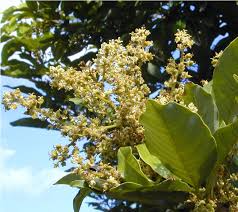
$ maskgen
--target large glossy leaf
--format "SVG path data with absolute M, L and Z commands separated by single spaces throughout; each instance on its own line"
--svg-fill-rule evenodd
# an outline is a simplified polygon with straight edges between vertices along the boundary
M 79 192 L 77 194 L 73 200 L 73 204 L 74 212 L 79 212 L 80 210 L 81 205 L 85 197 L 88 196 L 91 191 L 89 188 L 81 188 Z
M 162 164 L 158 157 L 155 156 L 150 153 L 147 148 L 145 144 L 139 144 L 141 145 L 137 145 L 136 147 L 140 156 L 143 161 L 147 164 L 157 173 L 161 176 L 165 178 L 166 179 L 172 176 L 171 172 Z
M 234 74 L 238 74 L 238 38 L 236 38 L 224 51 L 218 62 L 214 71 L 213 80 L 213 89 L 216 103 L 221 117 L 227 124 L 233 121 L 234 119 L 238 114 L 238 103 L 235 99 L 238 95 L 238 84 L 233 77 Z
M 132 152 L 131 147 L 121 147 L 118 152 L 118 170 L 121 174 L 124 179 L 128 182 L 132 182 L 143 185 L 148 185 L 152 183 L 152 181 L 148 179 L 146 175 L 142 172 L 141 168 L 137 160 L 133 155 Z
M 229 153 L 234 145 L 238 142 L 238 120 L 235 121 L 235 122 L 217 130 L 214 135 L 215 139 L 216 139 L 218 156 L 218 163 L 222 163 Z
M 194 103 L 198 110 L 198 114 L 200 115 L 207 126 L 208 126 L 212 133 L 216 131 L 218 129 L 219 125 L 218 111 L 212 95 L 204 90 L 205 89 L 200 86 L 192 83 L 187 83 L 185 87 L 185 91 L 184 94 L 183 99 L 186 105 L 187 105 L 192 102 Z
M 164 165 L 173 173 L 186 182 L 195 187 L 199 187 L 200 184 L 204 182 L 206 178 L 210 173 L 216 161 L 217 157 L 216 146 L 214 138 L 213 138 L 209 129 L 204 123 L 199 115 L 182 106 L 175 103 L 170 103 L 166 105 L 161 105 L 153 100 L 149 100 L 147 104 L 146 111 L 141 117 L 141 122 L 145 129 L 145 142 L 148 149 L 152 154 L 159 158 Z

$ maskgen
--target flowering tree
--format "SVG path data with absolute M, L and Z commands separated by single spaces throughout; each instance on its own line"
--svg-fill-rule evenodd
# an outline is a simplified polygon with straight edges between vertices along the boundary
M 238 112 L 238 68 L 237 57 L 238 39 L 234 40 L 223 53 L 221 52 L 213 58 L 212 63 L 215 68 L 214 78 L 211 82 L 203 81 L 203 87 L 189 81 L 191 77 L 187 71 L 194 64 L 193 55 L 189 52 L 194 42 L 186 30 L 178 30 L 175 36 L 176 49 L 179 53 L 179 59 L 170 58 L 165 70 L 170 77 L 165 83 L 158 96 L 152 100 L 150 96 L 150 90 L 143 80 L 141 71 L 144 64 L 152 60 L 154 55 L 149 51 L 153 43 L 146 38 L 150 33 L 144 28 L 140 28 L 131 33 L 131 38 L 128 44 L 124 45 L 120 38 L 102 44 L 95 59 L 86 63 L 81 63 L 79 70 L 72 68 L 65 69 L 61 66 L 51 67 L 48 74 L 51 78 L 51 87 L 73 93 L 74 97 L 67 99 L 79 107 L 76 111 L 64 106 L 56 111 L 43 107 L 44 99 L 33 94 L 23 98 L 20 89 L 4 94 L 3 103 L 6 109 L 16 109 L 18 105 L 24 106 L 28 115 L 35 119 L 46 120 L 55 128 L 60 130 L 63 135 L 69 137 L 69 143 L 65 145 L 55 145 L 50 157 L 54 161 L 55 167 L 64 166 L 69 159 L 76 167 L 72 172 L 59 180 L 56 184 L 66 184 L 80 189 L 74 200 L 74 212 L 78 211 L 85 196 L 92 192 L 105 194 L 110 197 L 151 205 L 158 206 L 162 211 L 168 209 L 178 210 L 182 208 L 195 211 L 214 211 L 226 206 L 232 211 L 237 211 L 238 191 L 236 184 L 238 180 L 237 169 L 234 159 L 237 155 L 238 122 L 237 118 Z M 83 149 L 79 149 L 79 143 L 87 139 Z

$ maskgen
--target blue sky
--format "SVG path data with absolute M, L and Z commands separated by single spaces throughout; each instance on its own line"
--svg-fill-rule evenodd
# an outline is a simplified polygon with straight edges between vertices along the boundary
M 52 131 L 41 129 L 22 127 L 12 127 L 9 123 L 25 116 L 23 115 L 24 109 L 19 109 L 18 110 L 5 112 L 1 104 L 0 141 L 0 212 L 13 212 L 17 211 L 22 212 L 46 212 L 50 211 L 65 212 L 69 212 L 73 211 L 72 205 L 72 201 L 78 190 L 63 185 L 53 186 L 52 184 L 65 174 L 62 170 L 53 168 L 52 161 L 49 160 L 49 156 L 48 154 L 54 145 L 58 143 L 63 143 L 67 142 L 67 139 L 62 137 L 59 132 Z M 22 79 L 14 79 L 6 77 L 1 77 L 1 97 L 4 92 L 9 91 L 9 89 L 2 86 L 7 85 L 14 86 L 21 85 L 31 85 L 31 83 Z M 9 0 L 11 1 L 6 1 L 0 5 L 0 12 L 12 5 L 16 5 L 21 1 L 17 0 Z M 86 198 L 83 203 L 81 209 L 82 212 L 98 211 L 86 205 L 90 198 Z

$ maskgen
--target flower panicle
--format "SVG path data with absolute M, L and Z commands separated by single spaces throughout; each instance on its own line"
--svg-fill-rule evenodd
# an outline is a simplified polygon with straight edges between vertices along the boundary
M 184 92 L 184 88 L 185 82 L 189 80 L 191 77 L 187 71 L 187 69 L 196 63 L 193 60 L 193 54 L 189 53 L 189 49 L 191 49 L 194 44 L 194 41 L 193 41 L 191 36 L 187 33 L 187 30 L 183 29 L 185 30 L 178 30 L 175 34 L 175 42 L 177 46 L 177 50 L 179 54 L 179 61 L 173 58 L 170 58 L 166 67 L 165 66 L 165 70 L 170 76 L 170 78 L 166 81 L 164 83 L 164 87 L 165 88 L 160 91 L 160 95 L 157 97 L 157 101 L 161 104 L 166 104 L 169 102 L 177 102 L 191 110 L 193 112 L 197 112 L 197 109 L 195 105 L 191 102 L 190 104 L 186 105 L 184 103 L 182 99 Z
M 77 172 L 84 177 L 86 181 L 89 185 L 94 186 L 96 177 L 105 180 L 103 191 L 105 191 L 119 184 L 121 178 L 113 164 L 117 157 L 116 152 L 120 147 L 129 145 L 134 146 L 142 142 L 144 138 L 143 133 L 143 129 L 139 122 L 139 118 L 145 109 L 145 105 L 149 92 L 150 92 L 142 77 L 142 65 L 147 62 L 153 59 L 153 55 L 149 52 L 152 42 L 147 40 L 147 36 L 151 33 L 143 27 L 131 33 L 131 39 L 128 44 L 124 47 L 122 40 L 118 38 L 102 44 L 95 59 L 84 64 L 80 64 L 79 68 L 64 68 L 60 66 L 50 67 L 48 74 L 52 80 L 50 84 L 53 89 L 64 90 L 73 94 L 74 97 L 84 109 L 76 113 L 72 113 L 70 108 L 66 108 L 55 111 L 49 108 L 44 108 L 44 99 L 33 94 L 23 98 L 19 89 L 4 95 L 3 102 L 6 109 L 15 109 L 20 105 L 26 108 L 26 113 L 33 118 L 38 118 L 42 120 L 46 120 L 55 128 L 60 130 L 63 136 L 69 136 L 69 143 L 65 145 L 56 145 L 50 154 L 51 159 L 53 160 L 56 167 L 60 165 L 64 167 L 69 159 L 74 163 L 78 165 Z M 85 139 L 89 140 L 82 150 L 78 149 L 78 142 Z M 97 172 L 91 170 L 88 165 L 92 166 L 96 165 L 100 167 Z M 80 155 L 82 151 L 86 154 L 84 160 Z M 94 114 L 93 116 L 88 116 L 88 112 Z M 96 162 L 97 157 L 100 156 L 100 160 Z M 86 158 L 89 162 L 83 162 Z

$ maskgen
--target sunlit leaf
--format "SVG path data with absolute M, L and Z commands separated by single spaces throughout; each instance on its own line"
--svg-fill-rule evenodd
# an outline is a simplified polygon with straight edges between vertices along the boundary
M 141 168 L 137 160 L 133 155 L 132 152 L 131 147 L 121 147 L 118 151 L 118 170 L 122 176 L 127 182 L 131 182 L 143 185 L 148 185 L 152 183 L 152 181 L 148 179 L 146 175 L 142 172 Z
M 139 144 L 141 145 L 137 145 L 136 147 L 140 156 L 142 160 L 146 163 L 157 173 L 161 176 L 167 179 L 168 177 L 172 176 L 171 172 L 165 167 L 164 166 L 161 162 L 158 157 L 156 157 L 149 152 L 145 144 Z
M 182 106 L 175 103 L 170 103 L 166 105 L 161 105 L 150 99 L 147 104 L 146 111 L 142 116 L 140 120 L 145 129 L 145 142 L 148 149 L 154 156 L 158 157 L 165 166 L 174 174 L 191 185 L 198 188 L 205 180 L 210 173 L 216 161 L 217 155 L 215 141 L 208 128 L 197 114 Z
M 224 160 L 228 155 L 232 148 L 238 141 L 238 120 L 235 121 L 235 122 L 219 129 L 215 132 L 214 136 L 216 140 L 217 146 L 218 158 L 218 162 L 221 163 L 224 161 Z
M 235 98 L 238 96 L 238 83 L 233 79 L 234 74 L 238 75 L 238 38 L 237 38 L 232 42 L 231 42 L 227 48 L 224 51 L 218 62 L 214 71 L 213 80 L 213 89 L 216 102 L 219 112 L 221 117 L 226 123 L 227 124 L 233 121 L 234 119 L 238 114 L 238 103 Z
M 198 110 L 198 114 L 200 115 L 207 126 L 208 126 L 212 133 L 216 131 L 218 129 L 219 125 L 218 111 L 213 98 L 211 94 L 207 93 L 201 86 L 191 83 L 187 83 L 185 87 L 185 91 L 183 97 L 183 99 L 186 105 L 190 104 L 192 102 L 196 106 Z

